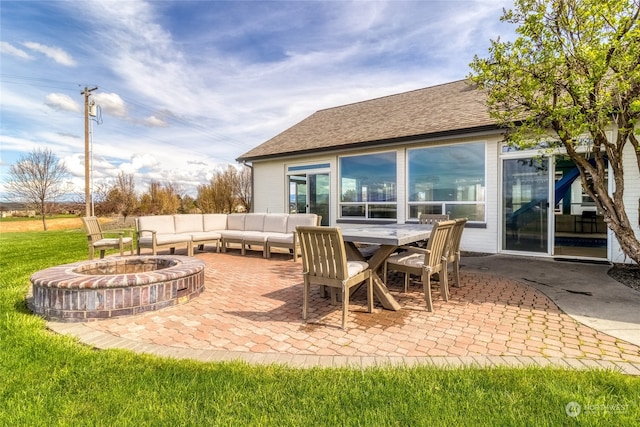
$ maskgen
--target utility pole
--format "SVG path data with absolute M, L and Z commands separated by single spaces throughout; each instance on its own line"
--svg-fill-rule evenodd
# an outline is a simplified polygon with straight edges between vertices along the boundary
M 80 94 L 84 95 L 85 131 L 85 208 L 87 217 L 92 216 L 91 203 L 92 198 L 90 184 L 90 166 L 89 143 L 89 96 L 91 92 L 97 90 L 98 86 L 91 89 L 85 86 L 84 91 Z

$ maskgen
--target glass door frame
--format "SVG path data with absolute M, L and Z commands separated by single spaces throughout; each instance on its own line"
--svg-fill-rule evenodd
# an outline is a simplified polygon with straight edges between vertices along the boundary
M 565 257 L 565 255 L 555 253 L 556 231 L 555 211 L 556 157 L 566 155 L 561 151 L 550 154 L 541 150 L 522 150 L 524 151 L 504 152 L 499 156 L 499 169 L 498 200 L 499 204 L 498 209 L 498 253 L 539 256 L 560 257 Z M 543 157 L 547 159 L 548 163 L 548 200 L 549 206 L 547 210 L 547 248 L 546 252 L 536 252 L 509 250 L 503 249 L 505 235 L 507 226 L 504 220 L 504 209 L 505 209 L 503 197 L 505 180 L 504 173 L 504 161 L 506 160 L 531 158 L 534 157 Z M 580 255 L 572 255 L 571 258 L 581 259 L 610 259 L 611 255 L 611 232 L 607 228 L 607 242 L 606 257 L 596 257 Z M 613 191 L 613 182 L 611 174 L 611 170 L 609 170 L 608 185 L 609 191 Z M 587 152 L 583 149 L 579 149 L 578 152 Z
M 553 155 L 546 155 L 534 150 L 532 151 L 522 151 L 507 153 L 503 153 L 499 158 L 500 163 L 499 168 L 500 172 L 499 176 L 498 195 L 499 208 L 498 211 L 498 253 L 538 256 L 552 256 L 554 245 L 555 226 L 554 215 L 554 207 L 553 203 L 554 193 L 555 160 Z M 507 160 L 520 160 L 533 158 L 540 157 L 545 159 L 547 163 L 547 203 L 546 222 L 547 220 L 546 238 L 547 248 L 543 251 L 521 251 L 510 249 L 504 249 L 506 232 L 508 233 L 507 225 L 505 221 L 505 205 L 504 201 L 505 181 L 505 173 L 504 162 Z
M 331 174 L 330 163 L 312 165 L 288 166 L 286 175 L 287 208 L 287 213 L 292 213 L 292 206 L 296 204 L 296 212 L 301 213 L 297 208 L 297 201 L 292 201 L 291 198 L 293 195 L 291 190 L 292 176 L 305 176 L 306 187 L 305 213 L 315 213 L 323 216 L 322 221 L 322 225 L 330 225 L 333 209 Z M 311 193 L 309 190 L 309 176 L 326 175 L 328 181 L 327 208 L 327 213 L 312 212 Z

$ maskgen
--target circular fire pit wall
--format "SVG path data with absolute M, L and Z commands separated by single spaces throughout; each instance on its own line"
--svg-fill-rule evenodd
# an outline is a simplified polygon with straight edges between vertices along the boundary
M 148 256 L 116 257 L 105 259 L 84 261 L 53 267 L 34 273 L 31 277 L 33 299 L 32 308 L 34 312 L 50 320 L 67 321 L 86 321 L 130 315 L 159 309 L 188 301 L 200 294 L 204 289 L 204 262 L 194 258 L 183 256 L 167 255 L 169 256 Z

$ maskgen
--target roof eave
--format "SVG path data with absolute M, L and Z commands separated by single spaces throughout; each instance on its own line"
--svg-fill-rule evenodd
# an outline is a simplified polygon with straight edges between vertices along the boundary
M 304 150 L 300 150 L 255 156 L 241 156 L 235 159 L 238 162 L 243 163 L 264 160 L 274 159 L 284 157 L 314 154 L 339 150 L 362 148 L 394 144 L 418 140 L 432 139 L 436 139 L 469 134 L 505 130 L 494 124 L 490 124 L 469 128 L 448 130 L 444 131 L 390 138 L 366 141 L 344 144 L 338 146 L 322 147 Z

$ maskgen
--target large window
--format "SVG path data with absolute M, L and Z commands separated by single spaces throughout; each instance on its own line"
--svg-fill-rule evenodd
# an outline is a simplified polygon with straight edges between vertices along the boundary
M 387 152 L 377 154 L 343 157 L 339 159 L 340 171 L 340 218 L 391 219 L 397 219 L 396 152 Z
M 417 219 L 422 213 L 435 214 L 449 214 L 450 218 L 468 217 L 470 221 L 485 221 L 485 143 L 471 143 L 413 149 L 408 150 L 408 213 L 409 219 Z

